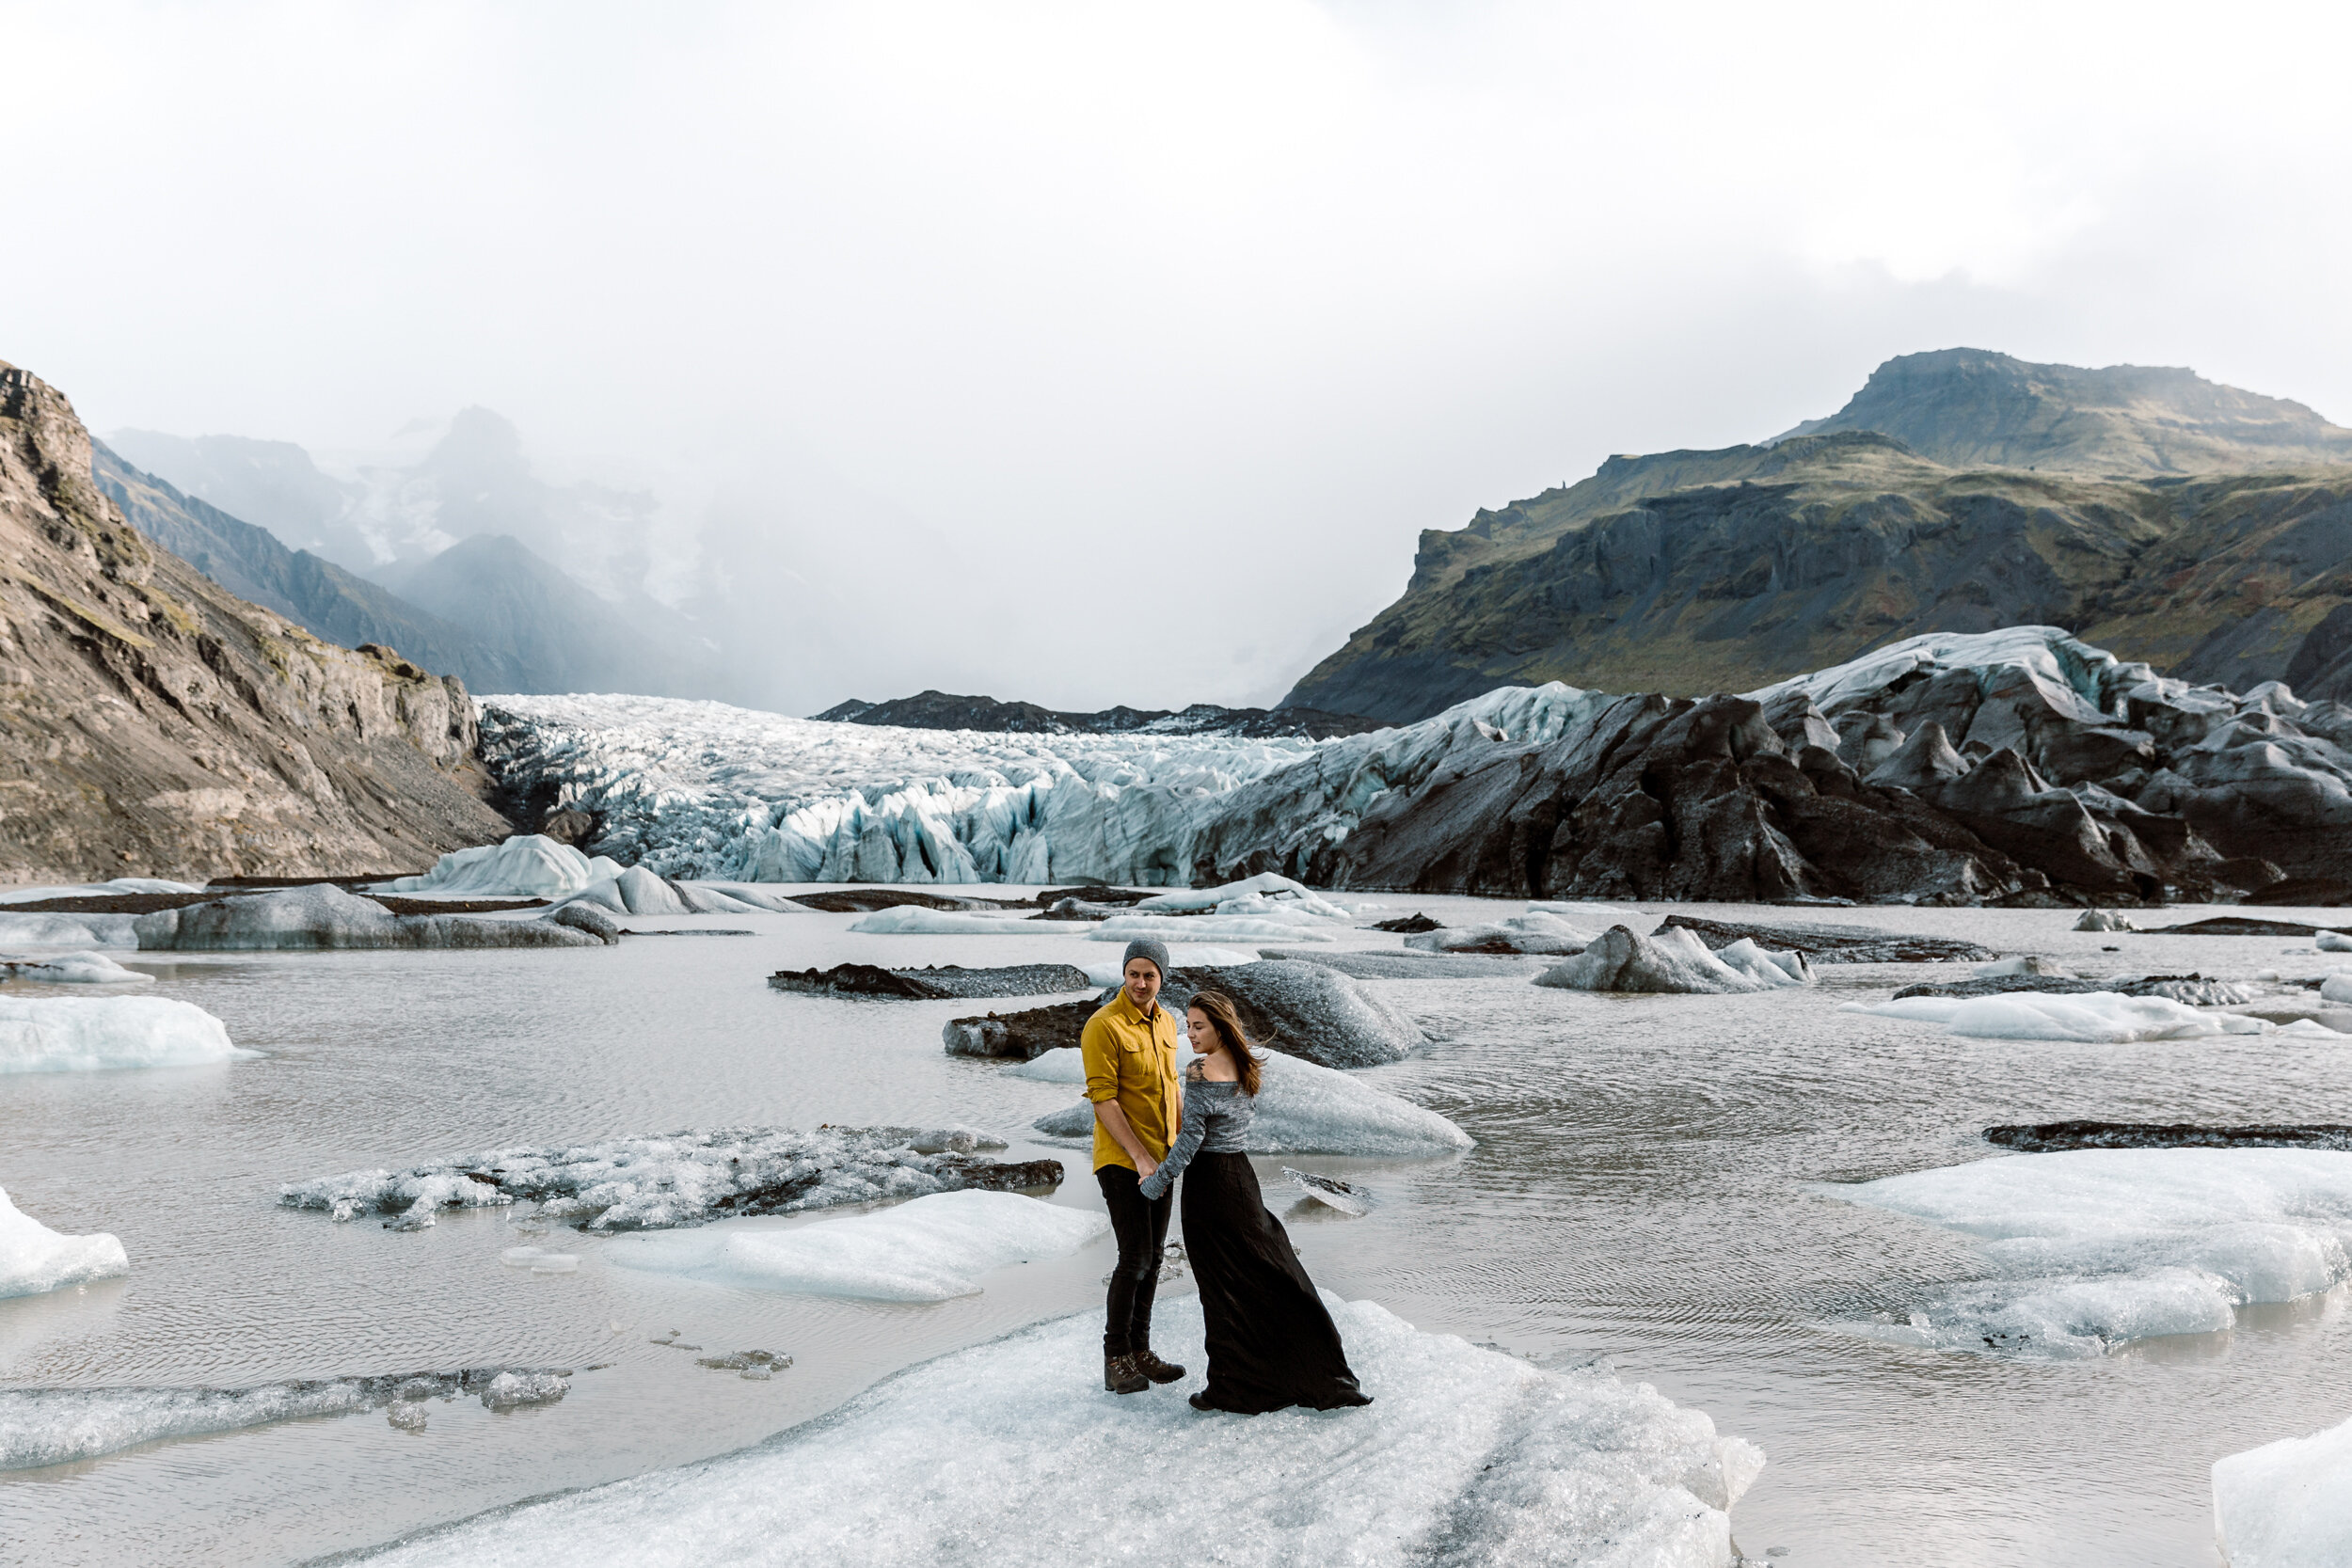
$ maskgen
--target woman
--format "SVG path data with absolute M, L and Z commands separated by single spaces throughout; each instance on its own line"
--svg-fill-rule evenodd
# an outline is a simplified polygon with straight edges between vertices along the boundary
M 1187 1072 L 1181 1135 L 1138 1189 L 1153 1201 L 1189 1166 L 1181 1202 L 1185 1245 L 1203 1309 L 1208 1360 L 1207 1386 L 1189 1400 L 1198 1410 L 1257 1414 L 1297 1404 L 1325 1409 L 1371 1403 L 1347 1365 L 1340 1335 L 1278 1220 L 1267 1210 L 1245 1148 L 1262 1073 L 1232 999 L 1210 990 L 1190 999 L 1186 1031 L 1197 1059 Z

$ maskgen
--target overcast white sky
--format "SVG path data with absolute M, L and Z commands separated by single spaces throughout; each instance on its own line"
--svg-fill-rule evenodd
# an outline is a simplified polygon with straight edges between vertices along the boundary
M 1586 473 L 1609 452 L 1734 443 L 1831 411 L 1888 355 L 1964 343 L 2068 363 L 2175 363 L 2352 421 L 2352 98 L 2341 74 L 2352 40 L 2344 7 L 1216 4 L 1148 5 L 0 4 L 0 71 L 11 152 L 0 214 L 0 355 L 65 388 L 93 427 L 256 435 L 352 452 L 471 403 L 506 413 L 551 472 L 657 475 L 681 508 L 724 492 L 733 526 L 831 530 L 825 567 L 873 623 L 807 705 L 935 686 L 1069 705 L 1269 700 L 1403 587 L 1416 533 Z M 778 582 L 779 616 L 812 589 Z

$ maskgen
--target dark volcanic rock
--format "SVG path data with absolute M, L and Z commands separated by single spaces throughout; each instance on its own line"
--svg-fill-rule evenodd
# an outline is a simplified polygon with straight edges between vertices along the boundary
M 2352 1126 L 2338 1124 L 2279 1124 L 2217 1126 L 2185 1123 L 2161 1124 L 2116 1122 L 2083 1119 L 2040 1124 L 2003 1124 L 1986 1129 L 1982 1136 L 1992 1144 L 2030 1153 L 2089 1148 L 2292 1148 L 2352 1151 Z
M 1385 932 L 1407 934 L 1419 934 L 1442 928 L 1440 923 L 1418 912 L 1410 916 L 1388 920 L 1375 923 L 1370 928 Z
M 2317 935 L 2320 930 L 2336 928 L 2238 916 L 2223 916 L 2204 919 L 2176 926 L 2150 928 L 2138 933 L 2143 935 L 2184 934 L 2204 936 L 2239 936 L 2307 939 Z
M 952 1020 L 943 1027 L 944 1047 L 948 1053 L 973 1056 L 1029 1060 L 1053 1049 L 1076 1045 L 1085 1023 L 1103 1005 L 1101 1000 L 1088 1000 L 1005 1014 L 991 1012 L 983 1016 Z
M 1167 890 L 1119 887 L 1106 884 L 1090 884 L 1078 886 L 1043 890 L 1036 895 L 1034 901 L 1039 907 L 1049 909 L 1062 900 L 1073 898 L 1094 904 L 1123 907 L 1141 902 Z
M 1136 731 L 1189 735 L 1217 734 L 1245 737 L 1302 736 L 1316 738 L 1362 733 L 1383 727 L 1382 721 L 1294 705 L 1270 710 L 1199 704 L 1183 710 L 1137 710 L 1124 705 L 1091 713 L 1059 712 L 1024 702 L 1002 702 L 990 697 L 954 695 L 932 689 L 910 697 L 871 704 L 851 700 L 813 717 L 818 721 L 930 729 L 1055 734 L 1105 734 Z
M 2314 908 L 2338 908 L 2352 905 L 2352 881 L 2330 878 L 2297 878 L 2273 882 L 2249 894 L 2244 902 L 2265 906 Z
M 953 966 L 895 970 L 850 962 L 826 971 L 777 972 L 770 976 L 770 986 L 780 990 L 805 993 L 930 1000 L 1022 996 L 1088 990 L 1090 983 L 1085 971 L 1067 964 L 1038 964 L 974 969 Z
M 1836 927 L 1798 923 L 1734 923 L 1669 914 L 1657 929 L 1678 927 L 1692 930 L 1710 950 L 1719 950 L 1743 939 L 1752 939 L 1767 949 L 1798 951 L 1813 963 L 1846 963 L 1986 961 L 1998 956 L 1975 942 L 1863 927 Z

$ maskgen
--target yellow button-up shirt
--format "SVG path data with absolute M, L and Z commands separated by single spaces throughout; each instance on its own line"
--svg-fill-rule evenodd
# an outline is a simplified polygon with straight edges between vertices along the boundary
M 1182 1096 L 1177 1069 L 1179 1028 L 1168 1007 L 1158 1005 L 1147 1021 L 1123 988 L 1085 1024 L 1080 1046 L 1086 1077 L 1086 1097 L 1091 1103 L 1116 1100 L 1140 1143 L 1155 1161 L 1164 1157 L 1182 1125 Z M 1094 1169 L 1115 1164 L 1135 1169 L 1134 1160 L 1098 1121 L 1094 1132 Z

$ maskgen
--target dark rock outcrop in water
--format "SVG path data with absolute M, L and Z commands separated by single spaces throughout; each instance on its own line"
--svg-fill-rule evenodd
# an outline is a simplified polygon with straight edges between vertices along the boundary
M 219 874 L 348 875 L 411 870 L 448 850 L 502 838 L 509 826 L 477 798 L 476 720 L 462 683 L 435 676 L 382 646 L 348 650 L 321 641 L 270 610 L 236 598 L 137 531 L 93 479 L 93 443 L 64 396 L 25 371 L 0 364 L 0 775 L 8 801 L 0 818 L 0 879 L 76 881 L 135 872 L 199 880 Z
M 1427 1040 L 1419 1028 L 1389 1003 L 1368 991 L 1347 974 L 1326 965 L 1276 960 L 1240 965 L 1177 969 L 1168 977 L 1161 1004 L 1181 1017 L 1190 996 L 1202 990 L 1219 990 L 1233 999 L 1254 1043 L 1327 1067 L 1344 1069 L 1396 1062 Z M 1052 1049 L 1077 1045 L 1086 1022 L 1113 993 L 1107 990 L 1098 1000 L 950 1022 L 943 1031 L 946 1049 L 953 1054 L 1031 1059 Z
M 1090 983 L 1085 971 L 1068 964 L 1035 964 L 973 969 L 951 965 L 920 969 L 890 969 L 849 962 L 825 971 L 775 972 L 768 982 L 775 990 L 810 994 L 847 995 L 924 1000 L 1025 996 L 1088 990 Z
M 1220 735 L 1245 737 L 1302 736 L 1312 738 L 1359 734 L 1383 727 L 1384 721 L 1290 705 L 1276 709 L 1231 708 L 1202 703 L 1182 710 L 1140 710 L 1123 706 L 1088 713 L 1054 711 L 1026 702 L 1002 702 L 990 697 L 954 695 L 932 689 L 910 697 L 871 704 L 850 700 L 812 717 L 818 721 L 913 728 L 1050 734 L 1103 734 L 1139 732 L 1175 735 Z
M 1591 689 L 1689 694 L 1742 690 L 1914 634 L 2051 623 L 2182 677 L 2241 688 L 2283 679 L 2307 697 L 2352 698 L 2352 604 L 2339 571 L 2352 522 L 2352 435 L 2299 405 L 2203 382 L 2186 371 L 2126 367 L 2087 371 L 1958 349 L 1889 360 L 1844 411 L 1767 444 L 1611 457 L 1590 479 L 1478 515 L 1458 531 L 1424 531 L 1405 594 L 1300 680 L 1285 701 L 1408 722 L 1502 685 L 1560 681 Z
M 2341 929 L 2249 917 L 2222 916 L 2207 918 L 2174 926 L 2142 928 L 2137 935 L 2238 936 L 2291 939 L 2311 939 L 2324 929 Z
M 2276 1124 L 2217 1126 L 2187 1123 L 2160 1124 L 2118 1122 L 2082 1119 L 2039 1124 L 2002 1124 L 1986 1129 L 1982 1136 L 1991 1144 L 2029 1153 L 2094 1148 L 2292 1148 L 2352 1151 L 2352 1126 L 2338 1124 Z
M 1851 963 L 1985 961 L 1997 957 L 1992 950 L 1964 940 L 1915 935 L 1881 929 L 1802 923 L 1753 923 L 1712 920 L 1676 914 L 1663 918 L 1658 930 L 1679 927 L 1691 930 L 1711 950 L 1719 950 L 1741 940 L 1753 940 L 1762 948 L 1797 951 L 1813 963 Z

